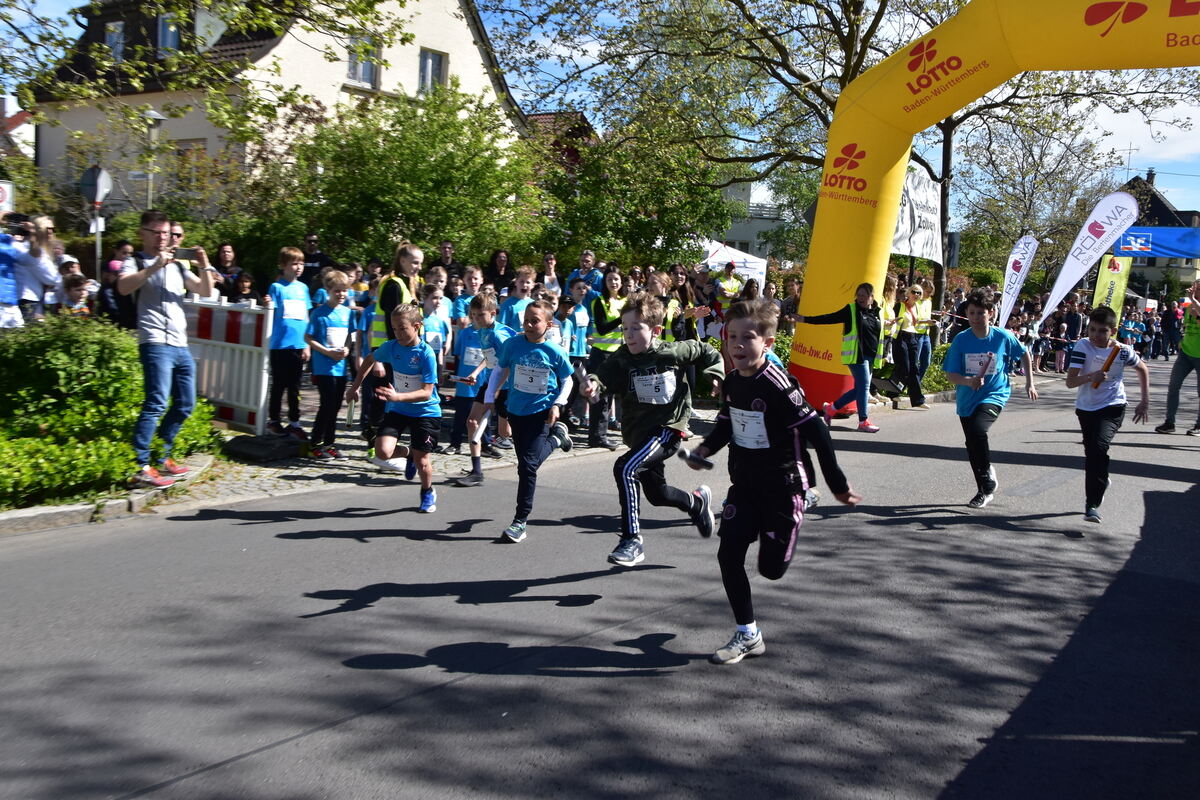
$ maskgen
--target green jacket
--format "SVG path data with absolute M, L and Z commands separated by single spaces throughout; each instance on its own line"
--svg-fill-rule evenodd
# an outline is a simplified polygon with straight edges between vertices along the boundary
M 718 380 L 724 377 L 721 355 L 708 344 L 696 341 L 664 342 L 657 339 L 646 352 L 636 355 L 630 353 L 623 343 L 592 375 L 600 384 L 604 393 L 617 395 L 621 401 L 623 441 L 631 447 L 642 442 L 664 426 L 686 433 L 691 412 L 691 390 L 685 368 L 690 365 Z

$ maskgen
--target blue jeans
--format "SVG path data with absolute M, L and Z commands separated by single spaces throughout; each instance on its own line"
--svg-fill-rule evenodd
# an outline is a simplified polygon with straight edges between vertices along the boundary
M 839 410 L 851 402 L 855 403 L 858 416 L 861 422 L 868 419 L 868 390 L 871 383 L 871 362 L 863 361 L 856 364 L 847 365 L 854 380 L 854 386 L 833 403 L 833 409 Z
M 164 445 L 165 454 L 169 456 L 174 441 L 183 423 L 193 410 L 195 402 L 195 371 L 194 362 L 187 347 L 143 343 L 138 346 L 143 372 L 145 398 L 134 431 L 134 447 L 139 466 L 150 464 L 150 449 L 156 426 Z M 168 398 L 172 402 L 168 411 Z
M 931 362 L 932 347 L 930 338 L 928 334 L 923 334 L 918 337 L 917 371 L 919 382 L 922 382 L 927 372 Z

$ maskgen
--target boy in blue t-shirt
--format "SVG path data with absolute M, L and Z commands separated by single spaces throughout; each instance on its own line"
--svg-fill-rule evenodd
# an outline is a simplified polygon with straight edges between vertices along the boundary
M 451 312 L 452 323 L 459 328 L 467 328 L 470 324 L 469 311 L 471 302 L 479 292 L 483 282 L 482 270 L 475 266 L 468 266 L 465 270 L 463 277 L 463 288 L 459 295 L 454 301 Z
M 503 384 L 507 391 L 506 405 L 518 462 L 518 485 L 515 514 L 512 522 L 501 534 L 503 540 L 514 543 L 525 540 L 527 520 L 532 508 L 538 468 L 555 449 L 570 450 L 572 445 L 566 426 L 559 419 L 561 407 L 565 406 L 573 384 L 570 360 L 563 348 L 545 341 L 555 309 L 547 300 L 536 300 L 525 309 L 523 335 L 510 338 L 502 345 L 498 358 L 497 378 L 489 382 L 484 405 L 491 405 L 497 384 Z
M 429 455 L 436 447 L 440 427 L 441 411 L 437 388 L 437 365 L 433 351 L 421 338 L 421 310 L 412 305 L 402 304 L 393 309 L 391 316 L 392 329 L 395 336 L 366 356 L 346 397 L 356 399 L 363 381 L 377 361 L 392 366 L 392 382 L 379 385 L 375 391 L 377 399 L 386 403 L 384 416 L 375 441 L 375 454 L 369 461 L 384 470 L 404 473 L 408 480 L 419 473 L 421 485 L 420 513 L 433 513 L 436 509 L 436 493 L 432 486 L 432 467 Z M 410 431 L 410 446 L 406 448 L 397 443 L 404 430 Z M 399 462 L 400 456 L 406 457 L 406 463 Z
M 461 453 L 461 445 L 467 434 L 470 413 L 482 386 L 486 385 L 488 374 L 486 368 L 478 374 L 478 380 L 467 381 L 459 380 L 475 373 L 477 367 L 484 365 L 483 344 L 479 330 L 492 324 L 494 317 L 494 304 L 492 309 L 485 312 L 481 308 L 469 311 L 473 324 L 457 333 L 453 338 L 452 352 L 455 362 L 454 376 L 450 379 L 455 382 L 455 393 L 452 401 L 454 416 L 448 452 L 456 455 Z M 490 441 L 485 434 L 482 442 L 468 444 L 475 458 L 481 455 L 475 451 L 485 445 L 490 446 Z
M 991 502 L 998 485 L 995 471 L 991 464 L 988 431 L 1003 409 L 1012 393 L 1006 366 L 1010 361 L 1021 360 L 1025 371 L 1027 393 L 1031 400 L 1037 400 L 1038 394 L 1032 382 L 1032 365 L 1029 353 L 1011 332 L 989 325 L 995 306 L 990 294 L 976 291 L 967 296 L 965 313 L 971 327 L 955 336 L 942 364 L 948 380 L 957 385 L 956 410 L 964 431 L 968 456 L 978 487 L 977 494 L 967 503 L 970 508 L 982 508 Z
M 474 333 L 480 348 L 478 354 L 464 348 L 463 360 L 474 362 L 473 366 L 464 368 L 462 363 L 456 372 L 462 379 L 457 381 L 460 392 L 463 387 L 473 387 L 472 403 L 466 423 L 472 471 L 455 479 L 454 484 L 460 487 L 477 487 L 482 485 L 483 479 L 481 458 L 484 451 L 482 426 L 486 431 L 486 415 L 490 410 L 480 395 L 481 386 L 491 386 L 495 379 L 494 371 L 498 362 L 498 353 L 506 341 L 516 335 L 515 331 L 496 322 L 497 305 L 495 295 L 489 292 L 482 292 L 471 301 L 469 312 Z M 494 403 L 496 416 L 503 419 L 506 415 L 505 393 L 501 392 Z M 487 449 L 490 455 L 499 455 L 490 444 Z
M 434 352 L 437 360 L 439 383 L 444 369 L 446 359 L 450 352 L 451 344 L 451 329 L 447 318 L 443 317 L 440 310 L 444 294 L 443 290 L 436 285 L 427 283 L 422 289 L 423 313 L 423 338 Z
M 305 341 L 305 336 L 311 303 L 308 287 L 299 280 L 304 268 L 304 253 L 297 248 L 287 247 L 281 249 L 279 257 L 280 272 L 279 279 L 270 286 L 267 299 L 274 309 L 269 359 L 271 383 L 269 398 L 267 431 L 277 435 L 288 435 L 304 441 L 308 437 L 299 425 L 300 413 L 299 402 L 304 366 L 309 360 L 311 352 Z M 287 392 L 289 425 L 285 430 L 281 423 L 282 397 Z
M 335 447 L 337 422 L 347 383 L 347 363 L 351 350 L 352 310 L 346 303 L 351 282 L 349 276 L 339 270 L 330 270 L 325 274 L 322 287 L 326 293 L 326 302 L 313 312 L 306 329 L 305 341 L 312 350 L 312 375 L 319 392 L 320 404 L 311 433 L 311 457 L 320 460 L 343 460 L 347 458 Z
M 522 267 L 516 271 L 511 293 L 508 297 L 500 306 L 497 318 L 499 323 L 515 331 L 520 331 L 523 327 L 523 313 L 533 300 L 530 294 L 536 283 L 536 274 L 531 267 Z

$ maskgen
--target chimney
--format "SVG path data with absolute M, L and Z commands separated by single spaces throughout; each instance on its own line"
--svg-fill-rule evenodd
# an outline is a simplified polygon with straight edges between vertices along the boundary
M 1155 184 L 1156 172 L 1154 168 L 1149 168 L 1147 172 L 1146 178 L 1146 182 L 1152 186 Z

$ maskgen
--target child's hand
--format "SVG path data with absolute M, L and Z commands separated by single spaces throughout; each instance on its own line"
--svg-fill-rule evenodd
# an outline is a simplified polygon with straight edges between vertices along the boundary
M 301 352 L 301 357 L 302 363 L 308 363 L 311 357 L 311 350 L 309 347 L 305 347 Z
M 375 392 L 376 397 L 382 401 L 395 402 L 399 402 L 400 394 L 391 386 L 385 384 L 376 387 Z
M 349 349 L 344 347 L 333 349 L 332 360 L 339 361 L 349 357 Z
M 461 378 L 458 382 L 467 385 L 475 385 L 477 382 L 477 378 L 473 375 L 469 375 Z
M 383 363 L 376 361 L 372 368 L 372 373 L 378 378 L 382 378 L 386 377 L 386 373 L 385 368 Z
M 711 392 L 711 396 L 715 398 L 720 399 L 721 396 L 723 380 L 714 377 Z
M 360 391 L 358 386 L 351 385 L 347 388 L 346 395 L 346 402 L 352 402 L 359 400 Z
M 1133 422 L 1136 424 L 1141 423 L 1145 423 L 1148 418 L 1148 400 L 1142 399 L 1136 407 L 1133 416 Z
M 849 506 L 856 506 L 862 499 L 861 495 L 857 494 L 851 486 L 846 493 L 834 495 L 837 500 L 842 503 Z

